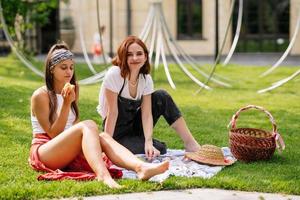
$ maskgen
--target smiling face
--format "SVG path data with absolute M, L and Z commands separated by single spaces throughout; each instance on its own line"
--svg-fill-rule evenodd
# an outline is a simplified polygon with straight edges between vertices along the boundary
M 138 70 L 138 71 L 142 68 L 145 63 L 147 59 L 146 55 L 143 48 L 138 44 L 137 43 L 133 43 L 128 47 L 127 56 L 127 64 L 129 67 L 130 71 Z
M 135 36 L 128 36 L 120 45 L 117 51 L 117 55 L 112 59 L 112 64 L 116 66 L 119 66 L 121 71 L 121 76 L 124 78 L 129 76 L 129 78 L 132 72 L 136 73 L 137 72 L 141 74 L 149 74 L 151 69 L 151 68 L 148 57 L 149 54 L 147 48 L 145 44 L 142 40 Z
M 70 59 L 68 59 L 61 62 L 54 66 L 52 70 L 51 71 L 53 75 L 54 82 L 59 83 L 65 84 L 70 82 L 74 74 L 74 61 Z

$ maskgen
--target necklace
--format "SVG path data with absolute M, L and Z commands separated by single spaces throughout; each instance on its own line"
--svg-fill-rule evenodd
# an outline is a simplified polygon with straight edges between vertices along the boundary
M 136 80 L 134 83 L 130 81 L 129 80 L 129 84 L 134 87 L 136 86 L 138 82 Z

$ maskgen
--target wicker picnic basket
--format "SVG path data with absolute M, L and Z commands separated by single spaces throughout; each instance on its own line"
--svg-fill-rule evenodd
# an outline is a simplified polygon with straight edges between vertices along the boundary
M 267 160 L 271 158 L 275 151 L 276 147 L 281 152 L 285 147 L 283 140 L 280 135 L 277 131 L 277 127 L 273 117 L 269 112 L 262 107 L 253 105 L 249 105 L 245 107 L 238 110 L 233 116 L 231 121 L 228 126 L 231 126 L 229 133 L 229 140 L 231 151 L 235 158 L 241 161 L 248 162 L 260 160 Z M 253 108 L 262 111 L 267 114 L 272 124 L 273 128 L 272 132 L 254 128 L 236 128 L 236 122 L 238 117 L 241 112 Z

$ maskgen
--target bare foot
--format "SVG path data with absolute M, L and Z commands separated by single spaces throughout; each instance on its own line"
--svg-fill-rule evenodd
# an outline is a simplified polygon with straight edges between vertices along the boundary
M 164 161 L 164 162 L 157 164 L 146 163 L 142 163 L 138 168 L 136 172 L 137 172 L 138 178 L 138 179 L 143 180 L 147 180 L 156 175 L 163 173 L 167 170 L 168 170 L 169 166 L 169 161 Z
M 110 177 L 105 177 L 107 178 L 97 178 L 98 181 L 101 181 L 110 188 L 112 188 L 119 189 L 123 187 L 120 185 Z

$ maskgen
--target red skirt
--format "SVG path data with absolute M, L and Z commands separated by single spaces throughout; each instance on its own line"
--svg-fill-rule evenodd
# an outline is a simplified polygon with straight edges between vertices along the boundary
M 68 166 L 63 169 L 59 169 L 53 170 L 47 167 L 41 162 L 39 158 L 38 151 L 39 147 L 52 139 L 45 133 L 41 134 L 36 134 L 32 141 L 32 144 L 30 150 L 30 156 L 28 160 L 30 165 L 34 170 L 39 171 L 48 172 L 45 174 L 39 175 L 37 179 L 40 180 L 62 180 L 66 179 L 77 180 L 94 180 L 96 177 L 95 173 L 92 170 L 85 158 L 82 154 L 78 155 Z M 112 177 L 117 179 L 122 177 L 122 171 L 118 169 L 112 168 L 112 163 L 104 153 L 102 157 L 105 163 L 108 170 Z

